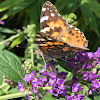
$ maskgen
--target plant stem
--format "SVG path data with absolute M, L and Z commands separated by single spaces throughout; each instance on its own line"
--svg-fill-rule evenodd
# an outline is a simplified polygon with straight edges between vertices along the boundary
M 22 97 L 23 97 L 28 94 L 28 91 L 23 92 L 17 93 L 7 95 L 1 96 L 0 95 L 0 100 L 6 100 L 15 98 Z M 29 91 L 29 95 L 33 94 L 33 93 Z
M 17 35 L 14 35 L 9 38 L 5 40 L 0 42 L 0 45 L 6 43 L 4 42 L 9 42 L 16 38 L 17 37 L 21 35 L 19 34 L 15 34 Z

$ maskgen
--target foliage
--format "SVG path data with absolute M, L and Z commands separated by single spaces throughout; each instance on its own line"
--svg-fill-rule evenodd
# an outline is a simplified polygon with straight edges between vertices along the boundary
M 41 10 L 42 6 L 46 0 L 0 0 L 0 25 L 1 23 L 0 27 L 0 63 L 0 85 L 1 83 L 0 90 L 0 96 L 4 96 L 2 98 L 6 99 L 10 98 L 10 97 L 14 98 L 18 97 L 22 97 L 28 94 L 28 91 L 26 91 L 22 94 L 18 92 L 17 88 L 13 88 L 12 84 L 16 87 L 17 82 L 24 82 L 22 83 L 27 84 L 21 79 L 25 77 L 25 73 L 30 73 L 34 70 L 38 71 L 42 69 L 40 68 L 45 65 L 41 57 L 40 57 L 33 51 L 38 48 L 35 42 L 35 35 L 37 31 L 39 31 L 40 24 L 39 22 Z M 50 0 L 56 7 L 62 16 L 66 19 L 68 23 L 72 24 L 77 27 L 82 31 L 84 32 L 86 37 L 89 42 L 89 48 L 93 53 L 100 45 L 100 27 L 100 12 L 100 1 L 96 0 Z M 67 73 L 67 77 L 68 79 L 72 78 L 72 73 L 71 75 L 68 69 L 66 72 L 66 66 L 65 62 L 58 60 L 56 60 L 58 68 L 66 73 Z M 96 100 L 100 97 L 100 95 L 96 93 L 92 95 L 93 99 Z M 47 93 L 43 98 L 43 100 L 47 99 L 47 97 L 53 98 L 52 95 Z M 86 96 L 84 100 L 87 99 L 85 100 L 91 99 L 90 96 Z M 36 99 L 36 98 L 34 94 L 33 97 L 31 97 Z M 33 94 L 32 92 L 29 92 L 29 94 Z M 62 98 L 58 98 L 62 100 L 64 99 Z M 11 94 L 11 95 L 9 98 L 9 94 Z M 23 69 L 22 65 L 23 66 L 25 67 Z M 6 96 L 2 95 L 6 94 Z M 11 80 L 10 81 L 10 82 L 7 81 Z M 62 67 L 59 66 L 61 65 Z M 2 80 L 4 79 L 5 81 Z

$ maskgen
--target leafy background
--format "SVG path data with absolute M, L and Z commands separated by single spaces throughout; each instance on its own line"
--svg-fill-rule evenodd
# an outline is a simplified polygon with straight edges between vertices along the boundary
M 0 20 L 2 20 L 6 23 L 4 25 L 0 25 L 0 50 L 3 50 L 10 51 L 17 55 L 18 59 L 20 59 L 25 65 L 29 66 L 30 69 L 34 68 L 32 69 L 40 70 L 41 66 L 45 65 L 44 64 L 43 60 L 33 51 L 38 48 L 35 42 L 35 35 L 40 29 L 40 22 L 39 24 L 41 10 L 42 6 L 46 0 L 0 0 Z M 55 0 L 50 0 L 56 7 L 60 14 L 71 24 L 79 28 L 85 35 L 89 43 L 87 47 L 91 50 L 89 51 L 96 52 L 94 51 L 98 49 L 96 48 L 100 46 L 100 1 L 98 0 Z M 93 98 L 95 100 L 97 100 L 100 96 L 94 94 L 94 95 L 90 97 Z M 2 51 L 0 55 L 3 55 Z M 32 67 L 33 66 L 32 68 L 30 67 L 30 63 Z M 85 99 L 88 100 L 89 98 Z

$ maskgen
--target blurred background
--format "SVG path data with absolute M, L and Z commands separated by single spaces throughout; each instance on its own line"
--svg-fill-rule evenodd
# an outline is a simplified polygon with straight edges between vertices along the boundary
M 37 58 L 37 56 L 34 52 L 34 49 L 37 49 L 37 46 L 35 42 L 35 35 L 39 30 L 40 32 L 40 23 L 39 23 L 42 5 L 47 1 L 45 0 L 0 0 L 0 50 L 6 49 L 7 50 L 11 51 L 21 58 L 23 60 L 24 60 L 30 57 Z M 95 52 L 100 45 L 100 0 L 58 0 L 50 0 L 56 7 L 59 12 L 68 22 L 70 24 L 74 25 L 74 26 L 79 28 L 85 35 L 89 43 L 88 44 L 88 49 L 89 47 L 90 51 Z M 36 63 L 40 61 L 35 59 L 33 63 Z M 31 55 L 35 54 L 34 55 L 34 56 Z M 33 54 L 32 52 L 33 50 Z

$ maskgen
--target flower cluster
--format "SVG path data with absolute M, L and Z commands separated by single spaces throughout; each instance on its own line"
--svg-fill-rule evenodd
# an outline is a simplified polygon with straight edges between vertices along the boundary
M 89 87 L 88 93 L 91 94 L 95 91 L 96 92 L 98 92 L 100 87 L 100 82 L 99 84 L 100 78 L 100 68 L 99 64 L 100 58 L 100 46 L 97 51 L 95 53 L 91 52 L 83 52 L 81 51 L 76 53 L 75 57 L 74 58 L 72 57 L 67 58 L 66 61 L 67 66 L 69 66 L 73 69 L 74 73 L 77 73 L 77 77 L 80 77 L 81 76 L 83 80 L 80 80 L 84 83 L 89 84 L 88 89 Z
M 89 52 L 84 52 L 80 51 L 76 53 L 75 57 L 69 57 L 65 59 L 67 65 L 65 66 L 69 66 L 71 69 L 72 74 L 73 76 L 71 80 L 67 80 L 66 74 L 63 72 L 59 72 L 58 68 L 54 67 L 56 66 L 56 62 L 53 61 L 53 60 L 48 63 L 43 69 L 38 72 L 40 73 L 36 73 L 36 71 L 31 72 L 30 74 L 26 74 L 24 79 L 23 77 L 23 79 L 27 84 L 31 86 L 31 88 L 32 92 L 36 94 L 39 98 L 41 98 L 47 93 L 53 94 L 57 98 L 62 96 L 65 97 L 65 100 L 83 100 L 85 96 L 82 93 L 82 92 L 84 89 L 84 85 L 88 87 L 88 93 L 91 94 L 95 91 L 98 92 L 100 87 L 100 82 L 99 84 L 100 78 L 100 70 L 99 66 L 100 56 L 100 48 L 98 48 L 98 49 L 95 53 Z M 19 92 L 25 92 L 23 91 L 27 88 L 23 84 L 19 82 L 18 84 L 18 88 Z M 43 87 L 48 87 L 44 94 L 40 96 L 39 97 L 38 91 L 39 93 L 39 88 L 45 88 Z M 29 95 L 27 95 L 27 98 L 30 99 Z M 41 77 L 38 76 L 40 75 Z

